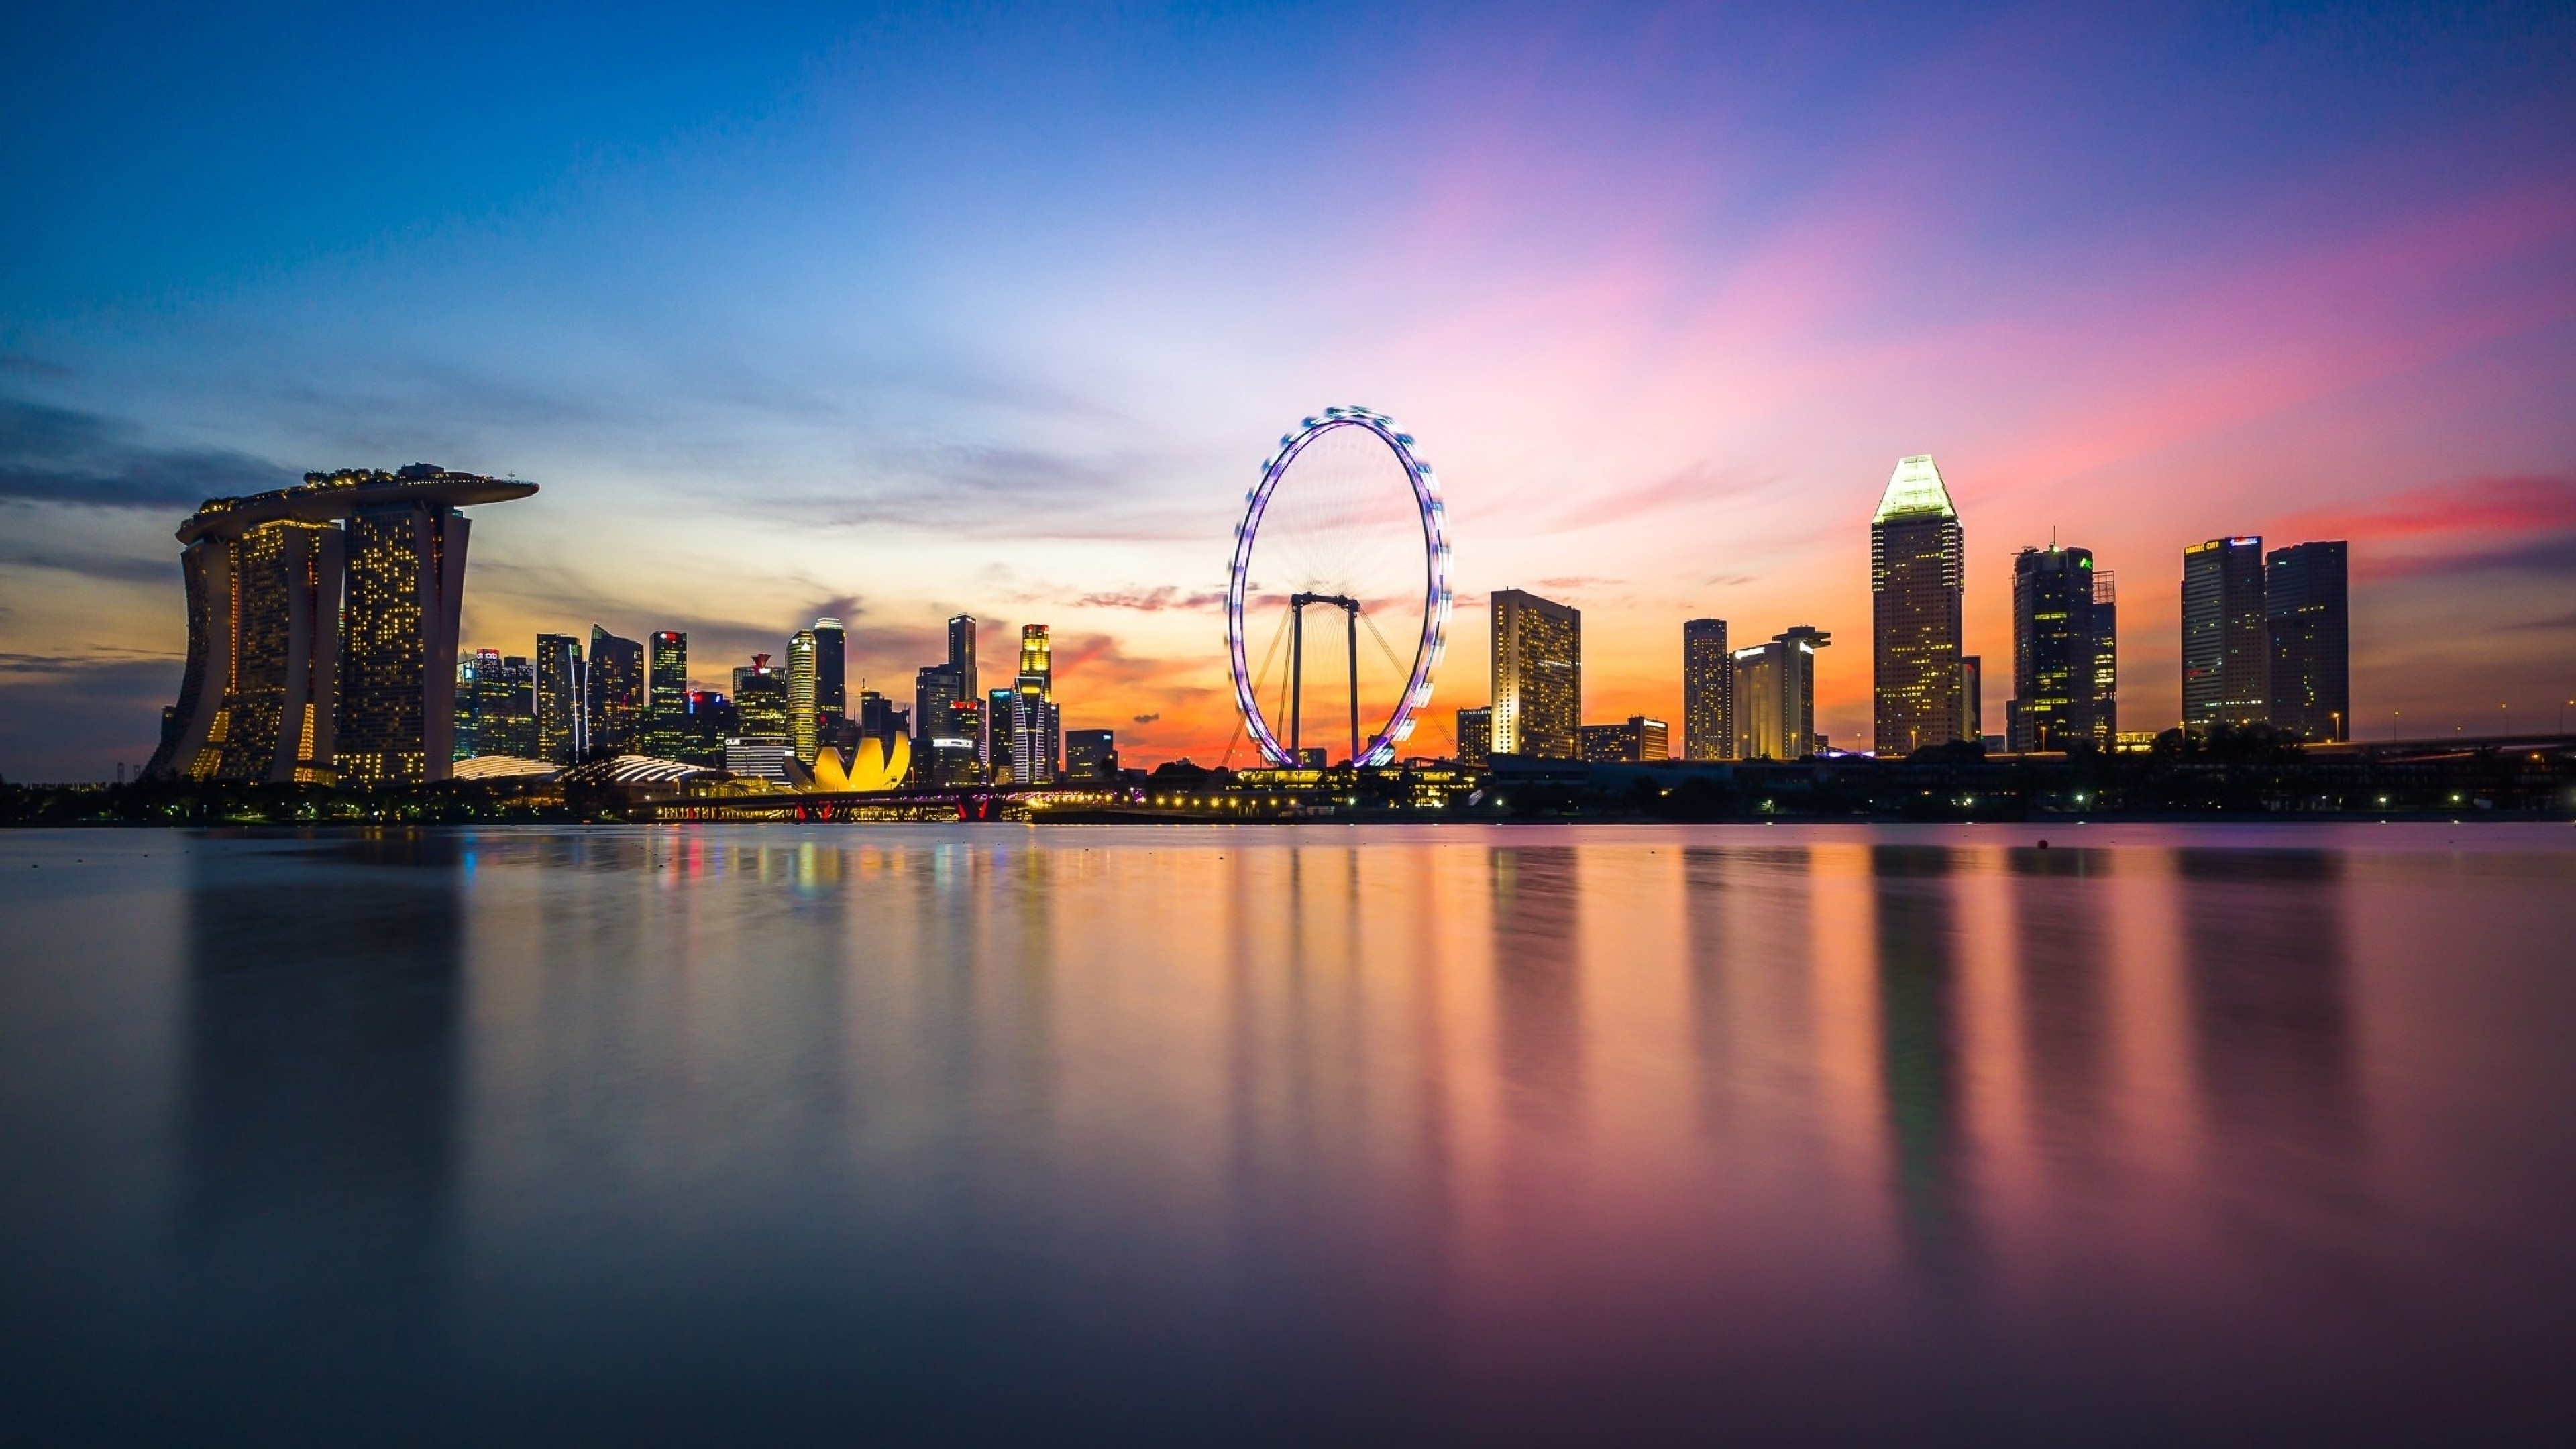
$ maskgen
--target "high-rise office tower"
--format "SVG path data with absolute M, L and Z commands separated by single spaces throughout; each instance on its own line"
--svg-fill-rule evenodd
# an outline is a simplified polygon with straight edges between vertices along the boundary
M 534 757 L 532 670 L 526 657 L 502 656 L 497 650 L 477 650 L 470 664 L 469 703 L 473 749 L 476 756 L 527 758 Z M 460 723 L 460 737 L 466 732 Z
M 686 632 L 657 630 L 648 637 L 648 651 L 643 752 L 656 758 L 680 760 L 689 747 L 689 694 Z
M 790 728 L 790 705 L 787 675 L 769 664 L 773 656 L 763 653 L 751 655 L 752 664 L 733 670 L 732 721 L 738 736 L 787 742 L 792 751 L 793 739 Z
M 1010 784 L 1015 780 L 1011 738 L 1018 691 L 1014 688 L 994 688 L 987 693 L 984 715 L 985 762 L 990 780 L 996 784 Z
M 245 497 L 210 500 L 179 527 L 191 639 L 180 695 L 147 773 L 245 780 L 393 782 L 447 778 L 453 752 L 456 640 L 465 564 L 466 521 L 458 508 L 530 496 L 536 486 L 415 464 L 396 473 L 366 470 L 306 474 L 301 485 Z
M 1491 595 L 1491 753 L 1561 759 L 1578 759 L 1581 706 L 1581 620 L 1579 610 L 1515 589 L 1504 589 Z
M 786 683 L 790 736 L 795 757 L 804 764 L 812 764 L 819 750 L 821 718 L 818 711 L 818 640 L 814 630 L 801 630 L 791 637 L 787 658 Z
M 2269 656 L 2261 537 L 2216 538 L 2185 549 L 2182 595 L 2183 724 L 2188 728 L 2263 722 L 2268 716 Z
M 1734 758 L 1734 730 L 1732 714 L 1732 664 L 1725 619 L 1703 618 L 1686 621 L 1684 628 L 1684 758 L 1691 760 L 1721 760 Z
M 2093 579 L 2093 739 L 2097 747 L 2107 753 L 2117 748 L 2118 726 L 2117 692 L 2118 686 L 2116 581 L 2113 571 L 2096 569 Z
M 454 760 L 461 761 L 483 754 L 480 703 L 478 692 L 479 678 L 485 656 L 490 656 L 493 667 L 498 668 L 497 652 L 484 650 L 460 660 L 457 666 L 452 750 Z
M 1829 634 L 1807 626 L 1796 626 L 1763 645 L 1737 650 L 1733 655 L 1733 687 L 1737 759 L 1795 760 L 1817 752 L 1820 746 L 1814 727 L 1814 696 L 1815 652 L 1831 643 Z
M 1969 655 L 1962 658 L 1961 665 L 1962 685 L 1960 739 L 1975 742 L 1982 740 L 1982 656 Z
M 1012 781 L 1021 784 L 1050 784 L 1060 775 L 1061 745 L 1057 711 L 1051 688 L 1051 644 L 1047 625 L 1024 625 L 1020 656 L 1020 670 L 1015 680 L 1011 719 Z
M 1874 750 L 1880 757 L 1897 757 L 1960 737 L 1963 639 L 1964 538 L 1958 516 L 1931 455 L 1902 458 L 1893 471 L 1871 523 L 1873 635 Z
M 2024 548 L 2014 562 L 2014 695 L 2007 705 L 2007 737 L 2014 751 L 2063 750 L 2078 742 L 2106 743 L 2098 718 L 2096 689 L 2100 635 L 2095 616 L 2094 558 L 2089 550 L 2051 546 Z
M 2269 553 L 2265 577 L 2265 608 L 2269 651 L 2268 716 L 2273 725 L 2307 740 L 2338 741 L 2350 738 L 2348 574 L 2348 544 L 2344 541 L 2314 541 L 2282 548 Z
M 1490 763 L 1492 733 L 1492 711 L 1490 706 L 1460 708 L 1456 713 L 1455 737 L 1459 764 L 1468 768 L 1483 769 Z
M 815 620 L 812 631 L 815 639 L 815 703 L 819 723 L 825 726 L 848 718 L 850 713 L 846 684 L 846 633 L 841 620 L 822 616 Z
M 914 757 L 917 779 L 932 785 L 970 785 L 983 781 L 982 706 L 980 701 L 962 700 L 949 704 L 944 730 L 928 737 L 926 745 L 915 745 Z
M 740 734 L 740 715 L 731 699 L 724 692 L 691 690 L 688 695 L 688 717 L 683 751 L 671 757 L 687 763 L 715 766 L 721 764 L 726 740 Z
M 644 647 L 640 642 L 615 636 L 594 623 L 586 665 L 586 709 L 590 752 L 619 756 L 639 750 L 646 688 Z
M 970 615 L 960 614 L 949 619 L 947 625 L 947 665 L 955 675 L 959 700 L 980 700 L 979 679 L 976 661 L 976 619 Z
M 570 636 L 539 634 L 536 644 L 534 694 L 537 758 L 559 764 L 576 763 L 587 756 L 586 702 L 581 641 Z
M 915 702 L 912 719 L 916 740 L 913 756 L 918 766 L 929 765 L 929 755 L 937 740 L 954 737 L 951 718 L 954 705 L 966 698 L 953 668 L 946 664 L 920 667 L 916 673 Z
M 1096 783 L 1117 779 L 1119 768 L 1114 732 L 1105 728 L 1065 731 L 1065 776 L 1068 781 Z

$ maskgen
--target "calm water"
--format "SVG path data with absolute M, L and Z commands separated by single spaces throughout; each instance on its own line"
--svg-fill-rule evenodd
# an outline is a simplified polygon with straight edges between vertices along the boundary
M 1232 1442 L 1877 1440 L 2569 1442 L 2576 1404 L 2576 831 L 2565 827 L 2143 828 L 1954 828 L 1019 828 L 502 830 L 401 836 L 0 833 L 0 1436 L 16 1441 Z

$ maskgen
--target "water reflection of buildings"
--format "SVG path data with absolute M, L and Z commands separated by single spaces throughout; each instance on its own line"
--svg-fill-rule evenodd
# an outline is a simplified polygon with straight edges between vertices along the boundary
M 2009 850 L 2020 1040 L 2024 1056 L 2027 1105 L 2042 1170 L 2067 1187 L 2098 1181 L 2115 1152 L 2105 1124 L 2115 1120 L 2111 1072 L 2113 1025 L 2108 973 L 2111 942 L 2104 918 L 2104 893 L 2120 888 L 2105 852 L 2071 850 Z
M 1883 1082 L 1894 1181 L 1906 1244 L 1926 1270 L 1946 1276 L 1972 1244 L 1972 1186 L 1964 1180 L 1969 1151 L 1964 1128 L 1958 935 L 1950 894 L 1957 865 L 1949 849 L 1880 845 L 1871 851 Z
M 183 1021 L 176 1245 L 189 1287 L 168 1310 L 188 1330 L 209 1326 L 196 1348 L 213 1391 L 198 1433 L 268 1409 L 247 1400 L 282 1352 L 305 1357 L 297 1370 L 350 1396 L 393 1391 L 427 1369 L 421 1352 L 437 1343 L 438 1287 L 455 1173 L 461 946 L 459 850 L 452 838 L 395 836 L 340 842 L 324 862 L 285 861 L 238 849 L 195 856 L 187 901 L 188 970 Z
M 1581 889 L 1578 849 L 1542 846 L 1495 849 L 1489 858 L 1493 906 L 1496 1034 L 1504 1109 L 1514 1126 L 1550 1132 L 1566 1131 L 1575 1124 L 1584 1084 L 1583 1022 L 1578 934 Z
M 2342 882 L 2344 857 L 2321 851 L 2182 851 L 2177 860 L 2184 887 L 2188 1013 L 2199 1106 L 2213 1161 L 2230 1204 L 2270 1201 L 2283 1189 L 2305 1198 L 2347 1196 L 2358 1187 L 2362 1138 Z

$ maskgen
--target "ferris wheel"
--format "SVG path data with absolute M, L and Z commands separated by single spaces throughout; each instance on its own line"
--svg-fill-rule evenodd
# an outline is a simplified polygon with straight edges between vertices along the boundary
M 1349 763 L 1389 764 L 1430 698 L 1432 674 L 1441 657 L 1451 605 L 1445 514 L 1433 470 L 1412 453 L 1415 441 L 1386 416 L 1358 407 L 1335 407 L 1301 421 L 1265 462 L 1236 532 L 1226 600 L 1227 640 L 1232 677 L 1246 730 L 1270 764 L 1292 766 L 1304 759 L 1309 688 L 1321 693 L 1317 722 L 1347 717 Z M 1305 615 L 1312 606 L 1339 610 L 1344 616 L 1343 658 L 1307 677 Z M 1258 668 L 1253 668 L 1247 641 L 1266 636 L 1269 642 Z M 1275 670 L 1283 643 L 1289 654 L 1285 671 Z M 1375 647 L 1364 653 L 1360 641 L 1364 629 Z

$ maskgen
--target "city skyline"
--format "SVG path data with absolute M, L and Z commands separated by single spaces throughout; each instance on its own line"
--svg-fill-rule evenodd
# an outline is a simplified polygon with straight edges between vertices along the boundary
M 1684 720 L 1672 626 L 1716 616 L 1753 642 L 1802 620 L 1837 637 L 1817 675 L 1819 731 L 1866 744 L 1872 708 L 1867 565 L 1849 540 L 1895 457 L 1937 455 L 1970 531 L 1963 649 L 1990 662 L 1984 732 L 2001 734 L 2013 550 L 2061 528 L 2132 584 L 2120 617 L 2123 728 L 2179 717 L 2179 614 L 2168 561 L 2210 536 L 2350 540 L 2353 734 L 2551 718 L 2576 686 L 2576 430 L 2561 402 L 2576 367 L 2576 102 L 2549 81 L 2572 22 L 2549 11 L 2344 27 L 2332 18 L 1885 16 L 1881 24 L 1424 13 L 1363 29 L 1328 13 L 968 28 L 943 21 L 781 21 L 768 30 L 630 25 L 613 83 L 571 64 L 572 37 L 503 44 L 473 21 L 398 39 L 364 18 L 272 48 L 256 34 L 59 15 L 9 62 L 15 122 L 40 139 L 0 162 L 30 218 L 0 257 L 0 775 L 94 779 L 149 755 L 188 648 L 166 533 L 198 499 L 286 485 L 306 467 L 425 457 L 546 487 L 476 546 L 460 644 L 522 641 L 596 617 L 689 633 L 702 661 L 767 653 L 816 616 L 849 623 L 851 674 L 902 700 L 946 616 L 971 612 L 1002 635 L 1037 617 L 1129 763 L 1220 758 L 1234 719 L 1216 628 L 1227 531 L 1260 450 L 1296 412 L 1358 398 L 1403 415 L 1440 467 L 1458 537 L 1456 635 L 1413 749 L 1445 753 L 1454 710 L 1487 700 L 1482 600 L 1517 585 L 1584 610 L 1587 714 Z M 354 122 L 291 103 L 311 73 L 545 83 L 509 124 L 385 113 Z M 1365 150 L 1382 175 L 1280 217 L 1245 179 Z M 1321 98 L 1244 86 L 1292 34 L 1352 60 Z

